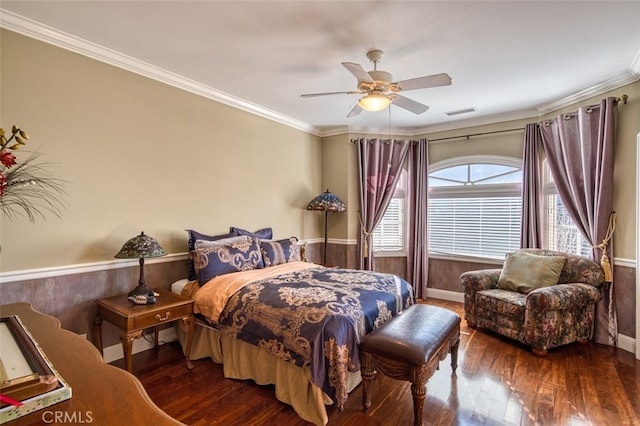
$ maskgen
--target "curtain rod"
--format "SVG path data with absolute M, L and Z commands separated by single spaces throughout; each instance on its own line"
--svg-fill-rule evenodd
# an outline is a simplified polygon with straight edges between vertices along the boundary
M 502 133 L 518 131 L 524 131 L 524 128 L 516 128 L 512 129 L 503 130 L 487 132 L 456 136 L 430 139 L 429 138 L 429 142 L 433 142 L 449 140 L 456 139 L 465 138 L 468 140 L 470 137 L 486 135 Z M 617 102 L 623 101 L 623 104 L 627 104 L 628 95 L 624 94 L 619 97 L 615 98 Z
M 494 134 L 508 132 L 520 131 L 524 131 L 524 128 L 514 128 L 516 129 L 511 129 L 479 133 L 464 135 L 457 136 L 447 137 L 432 139 L 427 138 L 429 142 L 443 141 L 452 139 L 465 138 L 469 139 L 470 137 L 484 135 Z M 358 137 L 350 140 L 351 143 L 358 143 Z
M 470 137 L 477 136 L 495 134 L 509 132 L 520 131 L 524 131 L 524 128 L 515 128 L 513 129 L 501 130 L 497 131 L 485 132 L 472 134 L 455 136 L 439 138 L 431 139 L 429 139 L 429 142 L 434 142 L 447 140 L 464 138 L 469 139 Z
M 477 133 L 465 135 L 446 137 L 441 138 L 429 139 L 428 138 L 429 142 L 433 142 L 449 140 L 455 139 L 466 138 L 467 140 L 471 137 L 478 136 L 511 132 L 520 131 L 524 131 L 524 128 L 514 128 L 512 129 L 500 130 L 496 131 Z M 623 103 L 627 105 L 628 95 L 624 94 L 614 99 L 618 102 L 622 101 Z M 356 143 L 358 139 L 351 139 L 351 143 Z

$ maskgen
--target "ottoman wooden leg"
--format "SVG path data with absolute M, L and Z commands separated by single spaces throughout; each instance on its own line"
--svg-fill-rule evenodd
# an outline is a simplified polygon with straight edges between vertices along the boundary
M 451 362 L 452 372 L 455 373 L 457 368 L 457 364 L 458 350 L 459 344 L 457 344 L 453 346 L 452 345 L 450 354 L 451 356 Z
M 365 353 L 362 360 L 361 367 L 361 372 L 363 388 L 363 396 L 362 403 L 364 412 L 371 406 L 371 384 L 377 372 L 372 368 L 371 359 L 371 354 Z
M 458 348 L 459 350 L 460 337 L 459 326 L 458 326 L 456 331 L 454 331 L 455 341 L 455 342 L 450 348 L 451 362 L 452 372 L 455 373 L 457 368 Z
M 424 402 L 426 397 L 426 383 L 412 383 L 411 388 L 413 398 L 414 420 L 414 426 L 421 426 L 422 422 Z

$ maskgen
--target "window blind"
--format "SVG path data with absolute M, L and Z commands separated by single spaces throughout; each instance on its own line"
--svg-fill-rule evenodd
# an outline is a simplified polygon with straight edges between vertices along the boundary
M 518 249 L 520 243 L 521 197 L 498 196 L 500 197 L 466 198 L 432 198 L 429 202 L 429 218 L 428 222 L 429 234 L 429 252 L 434 253 L 441 253 L 503 259 L 506 253 Z
M 376 228 L 373 234 L 373 250 L 376 252 L 404 252 L 404 198 L 393 198 L 390 202 L 383 218 Z

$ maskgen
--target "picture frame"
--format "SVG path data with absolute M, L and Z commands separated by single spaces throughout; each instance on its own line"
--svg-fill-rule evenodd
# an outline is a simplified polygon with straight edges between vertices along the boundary
M 57 377 L 49 366 L 16 316 L 0 317 L 0 333 L 3 343 L 0 347 L 0 394 L 19 401 L 33 397 L 55 389 L 58 383 Z M 3 402 L 0 408 L 9 404 Z
M 0 347 L 0 394 L 4 397 L 0 404 L 0 424 L 65 400 L 71 398 L 71 389 L 66 382 L 62 379 L 17 315 L 0 317 L 0 339 L 2 343 Z

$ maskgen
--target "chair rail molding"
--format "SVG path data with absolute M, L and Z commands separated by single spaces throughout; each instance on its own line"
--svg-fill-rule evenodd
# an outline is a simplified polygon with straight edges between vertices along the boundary
M 128 260 L 113 260 L 60 266 L 34 269 L 0 272 L 0 284 L 14 282 L 36 279 L 47 278 L 83 273 L 96 272 L 121 268 L 139 266 L 139 259 Z M 188 259 L 188 253 L 177 253 L 157 258 L 149 258 L 144 264 L 148 264 L 170 262 Z

